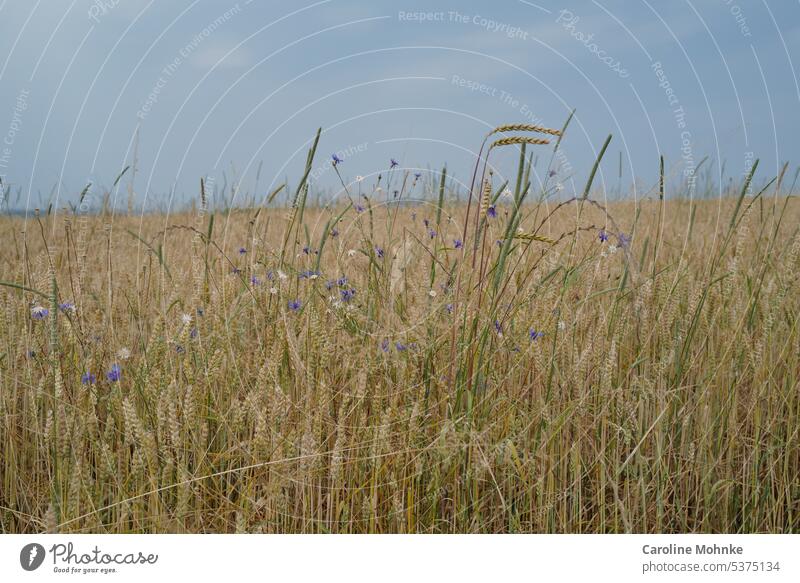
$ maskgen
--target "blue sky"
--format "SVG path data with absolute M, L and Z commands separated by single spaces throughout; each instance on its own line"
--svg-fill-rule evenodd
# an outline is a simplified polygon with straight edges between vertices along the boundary
M 646 196 L 656 176 L 659 154 L 665 155 L 672 182 L 677 188 L 682 173 L 707 157 L 713 179 L 742 176 L 755 158 L 760 158 L 759 176 L 771 177 L 786 160 L 794 172 L 799 144 L 800 2 L 607 0 L 566 3 L 544 0 L 355 2 L 340 0 L 291 2 L 104 0 L 0 0 L 0 177 L 11 186 L 10 207 L 33 208 L 53 198 L 58 207 L 74 202 L 87 181 L 109 187 L 120 170 L 133 162 L 133 145 L 138 130 L 138 170 L 134 185 L 136 204 L 173 208 L 196 195 L 199 176 L 210 176 L 218 186 L 237 180 L 241 201 L 246 193 L 260 199 L 273 186 L 300 176 L 307 147 L 317 127 L 324 128 L 313 180 L 317 192 L 334 192 L 339 182 L 325 160 L 335 151 L 345 154 L 340 170 L 347 181 L 359 174 L 372 181 L 395 157 L 403 167 L 438 170 L 445 164 L 456 180 L 468 181 L 477 148 L 488 129 L 501 123 L 540 123 L 559 128 L 573 108 L 577 111 L 563 144 L 557 177 L 568 191 L 581 189 L 597 152 L 608 133 L 614 134 L 596 186 L 610 193 L 619 187 L 635 196 Z M 513 174 L 515 153 L 497 151 L 493 159 L 500 177 Z M 128 175 L 116 201 L 124 207 Z

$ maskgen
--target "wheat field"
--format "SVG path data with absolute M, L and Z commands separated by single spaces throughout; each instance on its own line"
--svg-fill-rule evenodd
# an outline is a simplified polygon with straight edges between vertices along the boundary
M 798 279 L 800 275 L 800 206 L 778 179 L 757 190 L 749 178 L 733 195 L 700 201 L 663 191 L 637 201 L 604 202 L 587 183 L 585 196 L 555 199 L 557 176 L 534 182 L 528 154 L 545 140 L 511 138 L 488 148 L 492 156 L 519 157 L 519 172 L 506 183 L 477 167 L 472 203 L 454 201 L 445 175 L 417 176 L 393 167 L 384 176 L 346 185 L 338 203 L 323 207 L 307 204 L 308 182 L 300 179 L 287 207 L 210 209 L 203 184 L 192 209 L 173 214 L 81 213 L 79 209 L 0 218 L 3 245 L 0 267 L 0 528 L 4 532 L 189 532 L 436 533 L 797 532 L 800 527 L 800 358 Z

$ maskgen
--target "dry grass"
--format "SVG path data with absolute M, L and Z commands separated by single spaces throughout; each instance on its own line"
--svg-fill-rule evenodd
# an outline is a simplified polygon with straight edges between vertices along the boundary
M 3 218 L 0 279 L 21 287 L 0 287 L 0 529 L 5 532 L 633 532 L 796 532 L 800 526 L 800 343 L 797 329 L 800 207 L 794 199 L 770 196 L 694 203 L 679 200 L 613 204 L 607 213 L 589 199 L 559 205 L 532 202 L 515 211 L 514 200 L 498 199 L 494 219 L 473 209 L 467 231 L 464 205 L 387 206 L 364 202 L 366 208 L 305 209 L 301 191 L 295 211 L 243 211 L 128 217 L 57 215 L 27 220 Z M 106 378 L 114 362 L 122 368 L 120 381 Z M 46 318 L 31 318 L 36 304 L 50 310 Z M 526 234 L 505 238 L 508 223 Z M 633 236 L 631 244 L 619 244 L 620 230 Z M 69 300 L 77 309 L 57 308 Z M 80 381 L 90 371 L 97 381 Z M 462 249 L 453 245 L 467 233 Z

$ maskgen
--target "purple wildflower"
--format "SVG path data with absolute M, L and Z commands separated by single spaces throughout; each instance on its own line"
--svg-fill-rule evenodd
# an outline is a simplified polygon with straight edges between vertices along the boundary
M 204 315 L 204 310 L 202 307 L 198 307 L 196 311 L 199 317 Z
M 390 158 L 390 169 L 395 167 L 399 165 L 399 164 L 394 158 Z
M 332 160 L 332 164 L 335 166 L 344 161 L 335 153 L 331 155 Z
M 298 299 L 294 299 L 296 300 L 289 301 L 288 304 L 289 309 L 293 311 L 297 311 L 301 308 L 302 304 L 300 300 Z
M 445 310 L 446 310 L 448 314 L 452 314 L 453 310 L 453 304 L 451 303 L 449 303 L 445 305 Z
M 242 247 L 240 247 L 238 251 L 239 254 L 242 255 L 246 254 L 246 248 Z
M 198 335 L 198 331 L 196 327 L 190 331 L 190 338 L 195 339 L 197 336 Z
M 433 229 L 430 229 L 428 233 L 430 238 L 433 239 L 437 236 L 437 232 Z
M 121 378 L 122 373 L 120 365 L 115 363 L 111 367 L 110 371 L 106 375 L 107 379 L 111 382 L 118 382 Z
M 365 208 L 361 205 L 360 204 L 356 204 L 355 207 L 355 209 L 357 213 L 361 213 L 364 212 Z
M 176 348 L 175 346 L 176 353 L 181 354 L 185 352 L 185 350 L 183 346 L 181 345 L 176 345 Z
M 330 235 L 332 238 L 336 238 L 339 234 L 339 233 L 338 229 L 334 228 L 330 231 Z
M 628 236 L 623 233 L 620 233 L 617 237 L 619 243 L 623 248 L 627 248 L 630 244 L 632 238 Z
M 49 315 L 49 310 L 41 306 L 36 306 L 31 309 L 31 317 L 36 320 L 42 320 Z
M 304 246 L 302 250 L 304 254 L 308 255 L 310 252 L 310 248 L 308 246 Z
M 85 385 L 88 384 L 95 384 L 96 380 L 96 376 L 90 372 L 88 371 L 81 376 L 81 383 Z
M 490 218 L 496 218 L 497 214 L 497 211 L 495 205 L 490 205 L 487 209 L 487 216 Z
M 383 258 L 384 256 L 384 251 L 382 247 L 378 246 L 375 247 L 375 252 L 378 258 Z
M 421 177 L 421 173 L 417 172 L 418 173 L 414 173 L 415 180 L 417 180 Z
M 344 289 L 340 290 L 341 298 L 343 302 L 349 302 L 354 296 L 356 292 L 356 290 L 351 288 L 349 289 Z
M 59 309 L 64 312 L 74 312 L 76 308 L 75 309 L 75 304 L 69 301 L 67 301 L 60 304 L 59 305 Z
M 380 347 L 383 352 L 388 352 L 389 348 L 389 344 L 390 344 L 388 339 L 385 339 L 381 341 Z
M 429 226 L 429 221 L 426 217 L 424 220 L 423 218 L 423 223 L 426 228 L 430 227 Z
M 535 341 L 543 337 L 544 336 L 544 332 L 542 331 L 538 331 L 533 328 L 532 327 L 529 331 L 529 337 L 531 341 Z
M 495 320 L 494 324 L 494 328 L 496 332 L 498 335 L 502 335 L 503 329 L 501 323 L 497 320 Z
M 255 285 L 259 285 L 261 284 L 261 280 L 257 277 L 256 276 L 252 276 L 250 279 L 251 284 L 255 286 Z
M 460 249 L 463 247 L 463 243 L 461 239 L 455 239 L 454 242 L 454 248 L 456 249 Z
M 395 347 L 397 351 L 401 352 L 407 350 L 408 346 L 401 343 L 402 342 L 397 341 L 396 343 L 395 341 Z
M 551 169 L 548 174 L 549 177 L 552 177 L 556 175 L 557 174 L 556 170 Z
M 327 290 L 331 290 L 334 286 L 335 285 L 333 281 L 331 280 L 327 280 L 325 284 L 326 291 Z
M 348 283 L 348 279 L 345 275 L 336 280 L 336 285 L 342 287 L 342 286 L 346 286 Z
M 606 242 L 608 239 L 608 235 L 605 230 L 600 230 L 599 235 L 599 240 L 602 242 Z

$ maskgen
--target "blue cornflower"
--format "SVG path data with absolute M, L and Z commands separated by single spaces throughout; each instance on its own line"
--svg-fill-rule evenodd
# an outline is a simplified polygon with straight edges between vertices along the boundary
M 297 311 L 301 308 L 302 304 L 302 302 L 298 299 L 294 299 L 296 300 L 289 301 L 288 304 L 288 308 L 293 311 Z
M 110 371 L 106 375 L 107 379 L 111 382 L 118 382 L 121 378 L 122 373 L 121 368 L 118 364 L 112 364 Z
M 376 246 L 375 248 L 375 252 L 378 258 L 383 258 L 384 256 L 384 250 L 380 246 Z
M 334 286 L 335 285 L 334 281 L 330 280 L 327 280 L 325 284 L 326 291 L 327 290 L 331 290 Z
M 76 308 L 74 303 L 70 302 L 71 301 L 67 301 L 60 304 L 59 305 L 59 309 L 64 312 L 74 312 Z
M 196 310 L 196 311 L 199 316 L 203 316 L 204 314 L 204 310 L 202 307 L 198 307 Z
M 385 339 L 381 341 L 380 347 L 383 352 L 388 352 L 390 343 L 388 339 Z
M 503 328 L 502 327 L 501 323 L 497 320 L 495 320 L 494 324 L 494 328 L 496 332 L 498 335 L 502 335 Z
M 433 229 L 430 229 L 428 233 L 430 238 L 433 239 L 437 236 L 437 232 Z
M 96 376 L 90 372 L 88 371 L 81 376 L 81 383 L 85 385 L 88 384 L 95 384 L 96 380 Z
M 423 221 L 424 226 L 427 228 L 429 227 L 429 221 L 426 217 Z
M 342 286 L 346 286 L 348 283 L 348 279 L 345 275 L 336 280 L 336 285 L 342 287 Z
M 315 277 L 320 275 L 320 272 L 311 270 L 306 270 L 297 275 L 299 279 L 311 279 Z
M 531 341 L 535 341 L 543 337 L 544 336 L 544 332 L 542 331 L 538 331 L 533 328 L 532 327 L 529 331 L 529 337 Z
M 304 254 L 308 255 L 310 252 L 310 248 L 308 246 L 304 246 L 302 250 Z
M 183 346 L 181 345 L 176 345 L 176 348 L 175 346 L 176 353 L 181 354 L 185 352 L 185 350 Z
M 190 338 L 195 339 L 197 336 L 198 335 L 198 331 L 196 327 L 190 331 Z
M 31 317 L 36 320 L 42 320 L 49 315 L 49 310 L 42 306 L 36 306 L 31 309 Z
M 460 249 L 463 247 L 463 243 L 461 239 L 455 239 L 454 242 L 454 248 L 456 249 Z
M 252 276 L 250 279 L 251 284 L 254 285 L 259 285 L 261 284 L 261 280 L 257 277 L 256 276 Z
M 246 252 L 246 248 L 242 247 L 240 247 L 238 251 L 238 252 L 240 255 L 244 255 Z
M 334 166 L 338 165 L 338 164 L 343 162 L 343 161 L 338 155 L 334 153 L 331 157 L 332 158 L 332 162 Z
M 414 173 L 415 180 L 416 178 L 417 180 L 421 177 L 421 173 L 417 172 L 418 173 Z
M 357 213 L 361 213 L 364 212 L 365 208 L 361 205 L 360 204 L 356 204 L 355 207 L 355 209 Z
M 349 289 L 344 289 L 340 290 L 341 298 L 343 302 L 349 302 L 354 296 L 356 292 L 356 290 L 351 288 Z
M 452 314 L 453 310 L 453 304 L 451 303 L 449 303 L 445 305 L 445 310 L 446 310 L 448 314 Z
M 487 209 L 487 216 L 490 218 L 495 218 L 497 215 L 497 211 L 495 205 L 490 205 Z
M 396 343 L 395 341 L 395 346 L 396 350 L 401 352 L 407 350 L 408 346 L 401 343 L 402 342 L 397 341 Z
M 339 234 L 339 233 L 338 229 L 334 228 L 330 231 L 330 235 L 332 238 L 336 238 Z
M 235 275 L 239 275 L 241 272 L 241 270 L 239 268 L 233 267 L 231 273 Z
M 395 167 L 399 165 L 399 164 L 394 158 L 390 158 L 390 169 Z
M 620 233 L 617 237 L 620 245 L 624 248 L 628 247 L 631 241 L 631 238 L 623 233 Z
M 556 175 L 557 174 L 556 170 L 553 170 L 551 169 L 548 174 L 549 177 L 552 177 Z
M 266 275 L 268 280 L 270 281 L 274 280 L 274 272 L 271 270 L 269 270 Z
M 600 230 L 599 235 L 599 240 L 602 242 L 606 242 L 608 239 L 608 235 L 605 230 Z
M 498 240 L 497 239 L 496 244 L 498 247 L 502 247 L 504 240 Z

